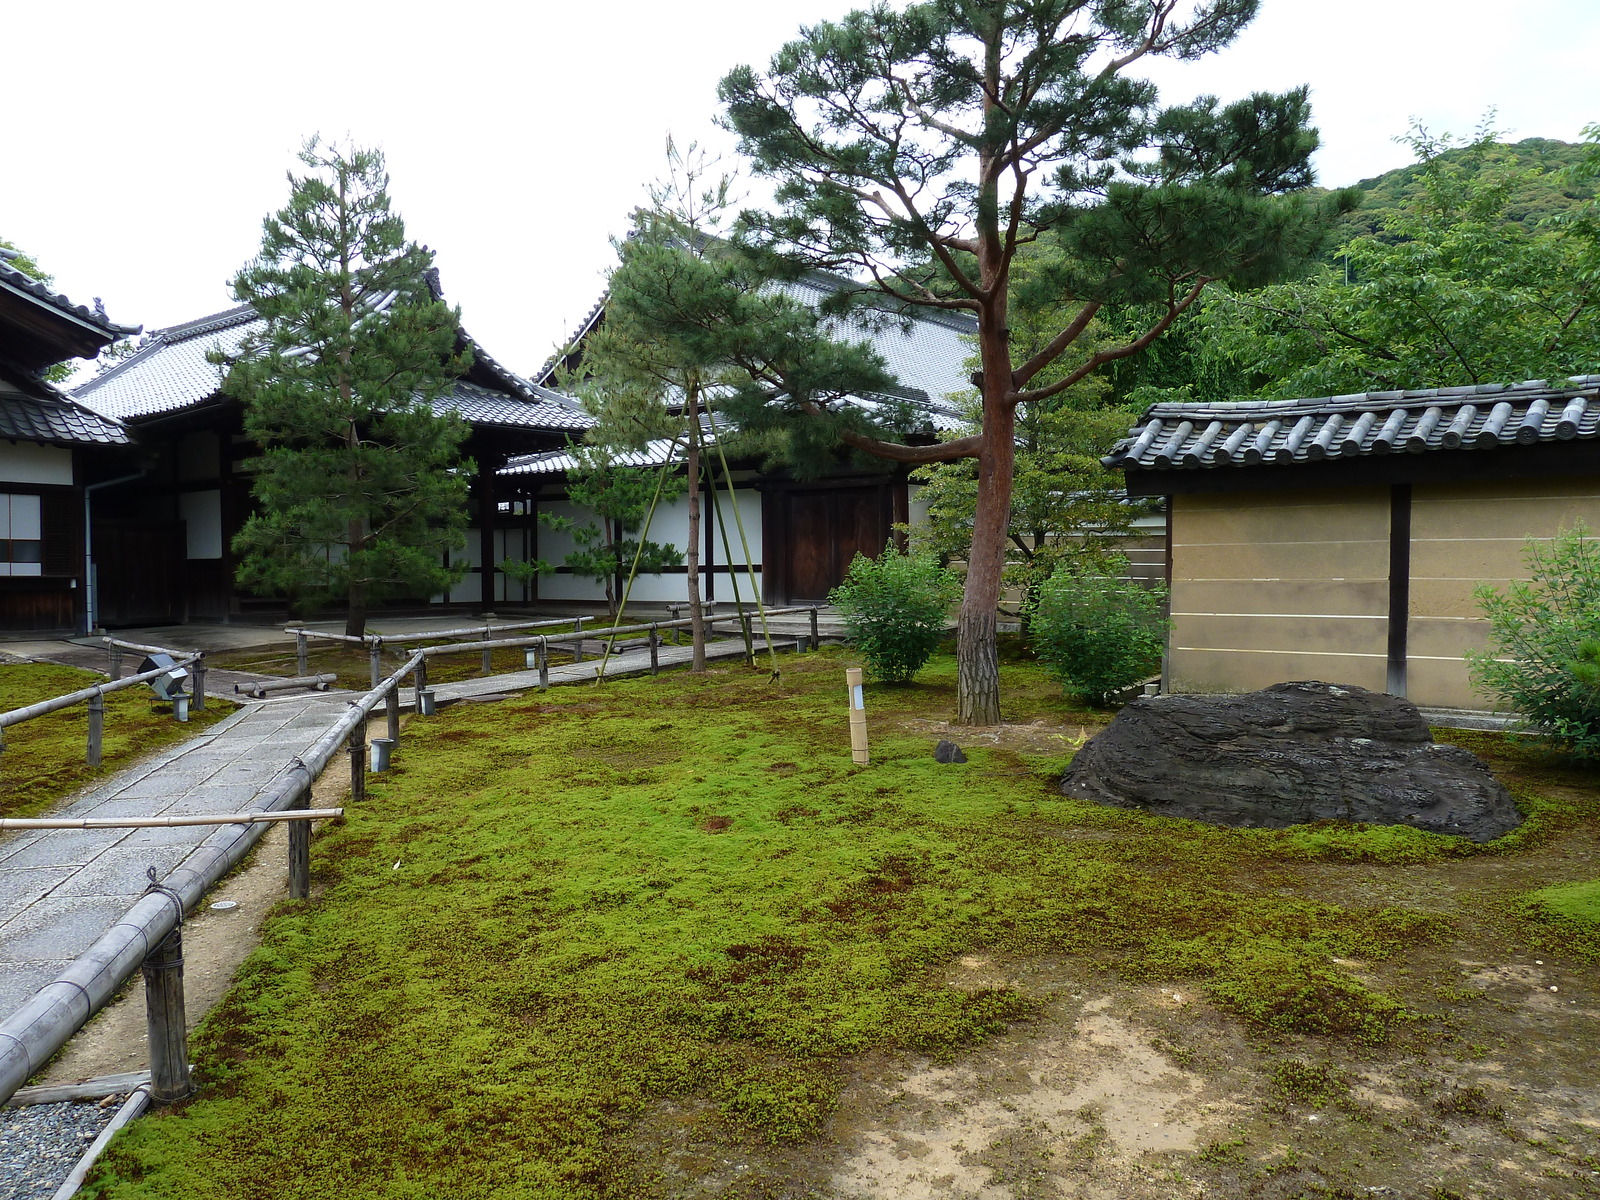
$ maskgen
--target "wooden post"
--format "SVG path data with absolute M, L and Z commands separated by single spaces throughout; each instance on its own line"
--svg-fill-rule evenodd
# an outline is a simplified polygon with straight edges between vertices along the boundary
M 364 723 L 352 731 L 349 748 L 351 775 L 351 795 L 352 803 L 361 802 L 365 797 L 366 755 L 365 732 Z
M 101 765 L 102 757 L 104 710 L 104 696 L 98 691 L 87 703 L 88 713 L 87 763 L 90 768 L 97 768 Z
M 206 707 L 205 680 L 207 668 L 203 651 L 197 651 L 197 656 L 191 668 L 193 677 L 193 693 L 192 706 L 195 712 L 204 712 Z
M 751 625 L 749 615 L 741 606 L 738 613 L 741 633 L 745 646 L 746 654 L 746 662 L 753 665 L 755 657 L 755 652 L 752 639 Z
M 575 632 L 578 636 L 572 644 L 572 662 L 577 663 L 583 662 L 582 634 L 584 617 L 579 616 L 575 621 Z
M 482 653 L 482 671 L 485 676 L 493 674 L 492 657 L 492 651 L 486 649 Z M 492 636 L 490 628 L 486 626 L 481 639 L 486 642 L 490 641 Z
M 809 611 L 810 631 L 810 649 L 813 653 L 820 648 L 819 631 L 819 609 L 814 605 Z
M 413 681 L 414 691 L 418 696 L 417 707 L 420 714 L 420 693 L 427 688 L 427 659 L 425 655 L 418 662 L 413 675 Z
M 121 678 L 122 670 L 122 649 L 114 645 L 109 647 L 109 668 L 108 672 L 110 680 L 115 681 Z
M 309 862 L 310 820 L 288 821 L 288 895 L 291 900 L 302 900 L 309 898 Z M 309 807 L 309 789 L 303 791 L 290 807 L 296 809 L 305 809 Z
M 370 663 L 370 673 L 371 687 L 376 688 L 382 679 L 381 669 L 381 638 L 375 638 L 371 644 L 369 653 Z
M 387 723 L 386 736 L 397 745 L 400 739 L 400 717 L 399 688 L 398 683 L 390 689 L 385 698 L 385 708 Z
M 183 988 L 182 926 L 173 929 L 145 958 L 142 965 L 147 1007 L 147 1032 L 152 1079 L 151 1096 L 158 1103 L 170 1103 L 188 1096 L 193 1090 L 190 1076 Z
M 652 676 L 659 675 L 659 657 L 658 653 L 659 637 L 656 623 L 652 622 L 650 626 L 649 638 L 650 672 Z
M 869 759 L 863 688 L 864 681 L 862 669 L 857 667 L 847 668 L 847 696 L 852 754 L 853 761 L 859 765 L 868 765 Z
M 308 638 L 304 632 L 296 632 L 296 652 L 297 676 L 303 677 L 309 675 L 308 658 Z
M 541 636 L 537 652 L 537 660 L 539 676 L 539 690 L 543 691 L 548 689 L 550 685 L 550 676 L 548 650 L 548 640 L 546 636 Z

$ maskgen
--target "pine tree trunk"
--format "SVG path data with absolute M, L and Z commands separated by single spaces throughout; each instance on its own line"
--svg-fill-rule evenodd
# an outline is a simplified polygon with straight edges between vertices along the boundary
M 1010 518 L 1015 456 L 1015 411 L 1008 399 L 1011 368 L 1003 320 L 991 322 L 979 332 L 985 367 L 983 381 L 984 407 L 974 528 L 957 631 L 957 723 L 965 725 L 994 725 L 1001 721 L 996 619 Z
M 700 459 L 698 408 L 698 387 L 692 384 L 687 390 L 687 423 L 688 439 L 686 455 L 686 468 L 688 476 L 688 526 L 686 556 L 687 597 L 690 611 L 692 643 L 691 672 L 702 672 L 706 670 L 704 610 L 702 603 L 699 577 L 701 516 Z

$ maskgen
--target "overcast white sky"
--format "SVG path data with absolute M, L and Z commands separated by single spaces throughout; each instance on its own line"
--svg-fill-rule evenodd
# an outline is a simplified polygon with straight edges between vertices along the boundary
M 230 306 L 226 280 L 258 248 L 261 216 L 282 204 L 293 151 L 315 130 L 381 146 L 387 154 L 394 201 L 413 237 L 434 247 L 448 298 L 462 306 L 465 325 L 493 355 L 525 374 L 534 371 L 600 293 L 614 235 L 662 165 L 664 135 L 724 147 L 728 139 L 713 127 L 716 82 L 733 64 L 762 63 L 803 23 L 844 14 L 860 0 L 600 0 L 555 2 L 288 0 L 266 3 L 12 3 L 4 7 L 8 120 L 0 160 L 0 235 L 30 251 L 75 301 L 101 296 L 114 319 L 157 329 Z M 1600 120 L 1592 76 L 1600 55 L 1600 3 L 1595 0 L 1263 0 L 1261 16 L 1234 47 L 1198 65 L 1163 65 L 1154 73 L 1168 102 L 1209 91 L 1225 98 L 1309 82 L 1322 139 L 1318 181 L 1340 186 L 1409 162 L 1409 150 L 1390 141 L 1415 116 L 1436 131 L 1469 132 L 1491 105 L 1509 134 L 1576 140 L 1583 125 Z

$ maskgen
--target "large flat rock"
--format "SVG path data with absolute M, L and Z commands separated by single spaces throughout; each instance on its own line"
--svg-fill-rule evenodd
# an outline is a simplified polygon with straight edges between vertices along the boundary
M 1078 753 L 1062 782 L 1062 792 L 1077 798 L 1221 824 L 1271 828 L 1328 820 L 1414 827 L 1484 842 L 1516 828 L 1522 821 L 1510 796 L 1477 757 L 1462 748 L 1436 744 L 1416 707 L 1404 699 L 1351 686 L 1308 681 L 1280 684 L 1244 695 L 1163 695 L 1136 699 Z

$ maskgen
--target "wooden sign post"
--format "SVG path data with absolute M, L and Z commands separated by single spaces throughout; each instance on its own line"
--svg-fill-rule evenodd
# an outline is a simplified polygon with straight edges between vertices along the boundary
M 868 743 L 864 705 L 864 679 L 862 668 L 847 668 L 847 692 L 849 711 L 849 721 L 853 762 L 859 765 L 867 765 L 869 761 Z

